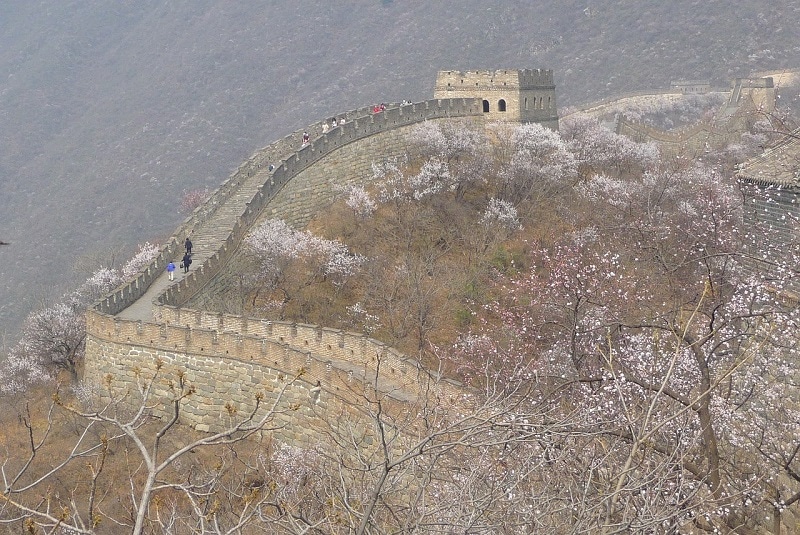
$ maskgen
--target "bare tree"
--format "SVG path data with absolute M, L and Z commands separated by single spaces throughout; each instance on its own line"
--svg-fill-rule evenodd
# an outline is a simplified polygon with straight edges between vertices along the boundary
M 262 522 L 263 510 L 280 508 L 269 489 L 263 458 L 238 454 L 234 446 L 276 429 L 275 416 L 292 409 L 285 404 L 284 392 L 298 377 L 286 377 L 274 388 L 269 401 L 261 394 L 256 395 L 251 405 L 240 412 L 237 407 L 227 403 L 228 421 L 218 421 L 219 430 L 208 434 L 193 433 L 179 424 L 184 405 L 191 402 L 194 390 L 180 371 L 164 379 L 162 365 L 158 362 L 152 375 L 137 372 L 136 391 L 122 393 L 110 377 L 100 395 L 107 400 L 95 409 L 89 409 L 57 392 L 45 414 L 35 418 L 29 407 L 22 413 L 19 421 L 25 430 L 27 446 L 25 455 L 10 455 L 16 448 L 7 444 L 7 454 L 0 468 L 3 488 L 0 523 L 23 527 L 30 532 L 90 534 L 103 533 L 106 525 L 133 534 L 164 532 L 244 533 L 250 524 Z M 167 380 L 169 394 L 165 397 L 155 394 L 159 381 Z M 61 425 L 72 430 L 65 443 Z M 157 406 L 164 406 L 163 414 L 158 417 Z

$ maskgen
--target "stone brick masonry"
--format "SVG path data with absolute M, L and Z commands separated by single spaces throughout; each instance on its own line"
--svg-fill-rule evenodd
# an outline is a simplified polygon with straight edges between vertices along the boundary
M 84 378 L 88 383 L 106 386 L 114 396 L 136 391 L 136 382 L 155 373 L 157 365 L 161 367 L 157 395 L 168 396 L 170 383 L 180 372 L 196 391 L 183 405 L 182 421 L 200 430 L 214 431 L 230 417 L 226 405 L 236 407 L 240 415 L 253 408 L 257 392 L 264 396 L 264 406 L 271 406 L 289 378 L 297 378 L 283 392 L 277 409 L 275 438 L 295 444 L 313 442 L 314 430 L 326 420 L 321 415 L 356 415 L 363 410 L 363 393 L 376 388 L 397 408 L 414 402 L 420 389 L 430 390 L 444 402 L 453 401 L 463 392 L 463 386 L 428 373 L 413 361 L 367 336 L 314 326 L 259 321 L 203 311 L 203 304 L 232 284 L 229 266 L 248 230 L 263 219 L 278 217 L 299 226 L 334 198 L 334 185 L 352 183 L 370 172 L 373 160 L 405 153 L 407 130 L 416 123 L 433 120 L 483 120 L 480 101 L 473 99 L 433 100 L 412 105 L 392 107 L 376 115 L 365 109 L 347 112 L 348 121 L 300 147 L 298 132 L 265 148 L 252 157 L 176 230 L 155 259 L 132 280 L 97 303 L 87 314 L 87 338 Z M 165 282 L 165 264 L 181 253 L 183 240 L 190 235 L 202 261 L 188 276 L 171 284 Z M 321 133 L 321 123 L 306 128 L 308 132 Z M 323 390 L 318 398 L 313 390 L 318 380 Z

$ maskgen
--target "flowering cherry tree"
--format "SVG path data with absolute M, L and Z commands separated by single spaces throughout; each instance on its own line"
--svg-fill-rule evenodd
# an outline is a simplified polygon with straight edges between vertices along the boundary
M 518 206 L 521 203 L 535 203 L 542 199 L 555 195 L 572 184 L 576 176 L 577 169 L 574 157 L 558 133 L 537 123 L 530 123 L 521 125 L 493 125 L 494 134 L 497 138 L 497 145 L 495 149 L 495 158 L 498 164 L 497 175 L 497 195 Z
M 346 204 L 353 212 L 357 218 L 366 218 L 372 215 L 378 206 L 367 190 L 360 186 L 352 186 L 347 189 L 347 197 Z
M 442 122 L 427 121 L 414 128 L 408 141 L 421 152 L 423 159 L 428 161 L 439 167 L 446 163 L 448 173 L 440 179 L 448 190 L 454 192 L 456 200 L 461 200 L 467 192 L 478 188 L 486 183 L 490 169 L 489 153 L 487 149 L 489 145 L 484 128 L 479 124 L 452 121 Z
M 146 242 L 144 244 L 140 244 L 138 250 L 133 256 L 133 257 L 124 264 L 121 269 L 121 274 L 124 279 L 130 278 L 134 276 L 151 262 L 159 253 L 159 245 Z
M 338 240 L 327 240 L 308 231 L 295 230 L 282 220 L 272 219 L 266 221 L 251 232 L 244 241 L 255 265 L 250 288 L 251 300 L 254 305 L 265 294 L 269 295 L 277 291 L 283 294 L 281 307 L 291 300 L 291 289 L 287 281 L 287 274 L 302 271 L 303 277 L 299 284 L 303 286 L 316 282 L 321 283 L 327 282 L 338 288 L 343 287 L 347 282 L 360 268 L 365 261 L 363 256 L 351 253 L 347 247 Z M 289 269 L 292 264 L 297 269 Z
M 211 193 L 207 187 L 202 189 L 196 189 L 185 191 L 181 200 L 180 209 L 181 213 L 191 213 L 196 208 L 204 203 L 210 197 Z
M 576 160 L 581 175 L 586 176 L 595 173 L 612 172 L 616 175 L 625 172 L 629 174 L 653 168 L 660 161 L 658 147 L 653 143 L 637 143 L 626 137 L 615 133 L 600 124 L 597 119 L 584 114 L 576 113 L 561 121 L 560 133 Z
M 135 275 L 157 255 L 158 247 L 146 242 L 129 261 L 120 269 L 101 267 L 76 289 L 62 297 L 60 301 L 31 313 L 25 322 L 19 342 L 9 350 L 8 356 L 0 368 L 1 390 L 8 393 L 23 392 L 33 385 L 55 379 L 59 371 L 67 371 L 73 379 L 77 379 L 78 367 L 84 355 L 85 327 L 84 311 L 97 300 L 127 279 Z
M 770 270 L 754 272 L 746 265 L 745 235 L 741 230 L 742 198 L 734 181 L 698 165 L 676 170 L 650 169 L 636 180 L 596 175 L 575 190 L 593 209 L 573 216 L 581 231 L 532 250 L 530 264 L 535 268 L 504 283 L 504 298 L 490 309 L 491 351 L 499 356 L 488 377 L 503 377 L 507 362 L 526 362 L 535 377 L 548 377 L 570 391 L 570 408 L 582 407 L 586 428 L 613 441 L 604 443 L 609 459 L 623 468 L 606 472 L 602 525 L 607 530 L 641 521 L 642 511 L 660 515 L 664 522 L 692 522 L 707 529 L 729 529 L 750 521 L 771 501 L 770 513 L 797 501 L 791 454 L 799 444 L 788 428 L 799 421 L 795 405 L 776 401 L 793 397 L 794 380 L 769 384 L 768 391 L 755 385 L 790 374 L 784 364 L 793 354 L 798 311 L 774 292 L 794 277 L 795 257 L 777 257 Z M 657 486 L 642 476 L 653 470 L 648 477 L 664 478 Z M 660 487 L 659 502 L 653 502 L 652 489 Z
M 380 202 L 385 203 L 392 202 L 398 205 L 411 203 L 433 197 L 448 189 L 451 181 L 451 173 L 448 165 L 445 161 L 433 158 L 424 162 L 418 173 L 412 174 L 408 172 L 407 164 L 395 159 L 383 162 L 379 164 L 373 163 L 373 180 L 378 191 L 378 198 Z

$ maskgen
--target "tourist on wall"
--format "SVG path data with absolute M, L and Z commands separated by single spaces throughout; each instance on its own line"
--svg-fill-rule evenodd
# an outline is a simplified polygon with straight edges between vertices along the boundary
M 174 272 L 176 268 L 174 263 L 173 262 L 169 262 L 166 268 L 166 269 L 168 273 L 169 280 L 172 281 L 174 280 Z
M 181 263 L 181 267 L 184 269 L 184 273 L 188 273 L 189 269 L 190 264 L 191 265 L 192 261 L 191 254 L 187 252 L 184 256 Z
M 185 241 L 185 250 L 187 254 L 191 255 L 192 253 L 192 245 L 193 245 L 190 239 L 187 237 Z

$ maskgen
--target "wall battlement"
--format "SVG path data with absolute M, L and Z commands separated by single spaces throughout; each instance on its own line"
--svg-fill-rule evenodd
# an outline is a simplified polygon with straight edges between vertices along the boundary
M 432 394 L 444 405 L 452 403 L 464 392 L 460 384 L 437 380 L 423 369 L 382 345 L 366 343 L 356 335 L 350 337 L 332 333 L 343 344 L 332 346 L 342 354 L 350 354 L 350 360 L 338 360 L 331 355 L 279 341 L 284 334 L 287 340 L 305 337 L 310 326 L 298 327 L 287 324 L 276 329 L 277 340 L 256 334 L 224 331 L 207 328 L 124 320 L 89 310 L 86 329 L 93 334 L 87 340 L 87 354 L 102 356 L 102 360 L 87 361 L 83 380 L 92 385 L 104 385 L 107 390 L 102 395 L 120 398 L 136 391 L 135 385 L 140 378 L 156 375 L 157 368 L 163 379 L 154 384 L 155 399 L 170 399 L 170 381 L 180 374 L 196 391 L 182 408 L 181 422 L 202 431 L 213 431 L 226 421 L 229 405 L 244 414 L 254 409 L 257 393 L 265 397 L 265 408 L 278 401 L 272 435 L 279 440 L 295 444 L 313 444 L 322 415 L 347 415 L 355 419 L 363 416 L 363 393 L 379 391 L 387 405 L 401 409 L 415 403 L 420 393 Z M 327 335 L 312 337 L 316 344 L 329 342 Z M 280 400 L 274 396 L 295 376 Z M 155 415 L 166 415 L 169 407 L 155 407 Z M 318 380 L 322 392 L 313 393 Z M 380 377 L 374 372 L 381 368 Z
M 537 69 L 524 69 L 518 70 L 472 71 L 438 71 L 435 87 L 436 91 L 462 87 L 481 87 L 501 89 L 507 88 L 528 89 L 538 89 L 555 88 L 553 70 Z
M 153 260 L 136 277 L 102 299 L 88 313 L 84 379 L 93 384 L 113 384 L 113 392 L 134 391 L 143 371 L 154 374 L 159 365 L 182 375 L 194 386 L 193 403 L 184 405 L 184 421 L 200 430 L 212 430 L 225 420 L 227 402 L 243 407 L 253 406 L 256 393 L 266 394 L 280 392 L 280 381 L 298 375 L 280 402 L 293 409 L 282 411 L 276 437 L 295 443 L 311 442 L 321 413 L 354 414 L 361 410 L 359 392 L 378 391 L 399 411 L 406 411 L 424 394 L 446 405 L 465 400 L 472 392 L 460 383 L 426 370 L 420 363 L 365 335 L 317 326 L 261 320 L 209 311 L 208 305 L 218 304 L 219 296 L 230 295 L 237 282 L 230 269 L 248 232 L 262 220 L 277 217 L 300 227 L 334 198 L 336 187 L 354 183 L 369 175 L 375 156 L 384 159 L 408 154 L 407 134 L 414 125 L 427 121 L 485 121 L 497 119 L 481 97 L 462 92 L 408 105 L 392 105 L 378 114 L 365 107 L 338 115 L 347 121 L 333 128 L 323 128 L 322 120 L 271 144 L 254 154 L 178 227 Z M 536 121 L 558 127 L 552 70 L 508 70 L 464 75 L 495 86 L 506 110 L 518 109 L 503 120 Z M 214 245 L 202 262 L 178 282 L 163 284 L 165 264 L 182 254 L 184 239 L 190 236 Z M 147 318 L 127 312 L 141 304 L 146 299 Z M 313 401 L 310 392 L 319 383 L 324 394 Z M 302 131 L 312 134 L 311 142 L 300 144 Z M 155 394 L 169 395 L 167 387 L 161 385 Z
M 87 314 L 87 335 L 84 377 L 90 383 L 103 384 L 106 377 L 112 377 L 117 392 L 133 389 L 142 370 L 154 373 L 157 361 L 169 369 L 180 370 L 196 389 L 192 402 L 184 407 L 184 421 L 200 430 L 212 430 L 225 420 L 225 400 L 243 407 L 252 405 L 256 392 L 276 392 L 278 377 L 290 377 L 302 369 L 302 374 L 284 395 L 285 406 L 301 407 L 300 412 L 287 412 L 275 437 L 296 443 L 312 440 L 321 412 L 348 413 L 358 412 L 358 392 L 376 388 L 397 407 L 413 404 L 421 391 L 439 396 L 444 404 L 468 393 L 463 385 L 427 372 L 419 363 L 364 335 L 309 325 L 262 321 L 202 310 L 206 297 L 225 290 L 224 268 L 232 261 L 249 230 L 263 218 L 281 216 L 298 225 L 332 200 L 334 183 L 343 184 L 368 171 L 375 155 L 399 155 L 407 151 L 406 133 L 411 126 L 429 120 L 484 120 L 479 100 L 469 98 L 437 99 L 404 106 L 392 106 L 377 115 L 364 108 L 345 113 L 346 123 L 323 133 L 321 121 L 303 129 L 314 134 L 312 142 L 299 146 L 300 130 L 258 151 L 178 227 L 153 261 L 134 278 L 96 303 Z M 224 207 L 228 213 L 233 205 L 239 208 L 214 253 L 180 281 L 168 286 L 153 302 L 153 319 L 126 319 L 118 315 L 142 298 L 163 272 L 167 263 L 181 253 L 185 237 L 198 235 Z M 309 391 L 319 380 L 325 400 L 310 404 Z M 241 194 L 255 182 L 258 186 L 243 204 Z
M 731 135 L 729 131 L 716 126 L 713 122 L 709 121 L 670 131 L 661 130 L 630 119 L 624 116 L 619 116 L 616 120 L 616 132 L 640 143 L 653 142 L 657 143 L 662 150 L 671 154 L 680 154 L 688 151 L 697 154 L 712 146 L 717 146 L 728 140 Z
M 304 373 L 300 383 L 312 385 L 319 379 L 330 393 L 341 396 L 344 389 L 335 376 L 346 377 L 348 383 L 356 381 L 374 384 L 377 379 L 379 390 L 389 397 L 408 401 L 416 396 L 423 377 L 427 383 L 436 382 L 435 390 L 444 397 L 453 398 L 465 388 L 461 383 L 441 378 L 428 372 L 415 360 L 378 341 L 364 335 L 311 325 L 257 320 L 233 315 L 221 315 L 186 309 L 173 309 L 166 314 L 171 318 L 160 323 L 125 320 L 91 311 L 87 315 L 87 328 L 91 329 L 94 344 L 100 341 L 138 346 L 141 352 L 144 348 L 160 351 L 166 360 L 174 360 L 180 355 L 187 363 L 188 372 L 214 373 L 214 369 L 202 370 L 214 360 L 225 359 L 247 364 L 251 369 L 260 368 L 272 375 L 292 375 L 303 369 Z M 383 371 L 380 377 L 374 375 L 379 363 Z M 190 320 L 184 324 L 175 323 L 181 320 Z M 94 366 L 91 373 L 97 373 L 98 367 Z

